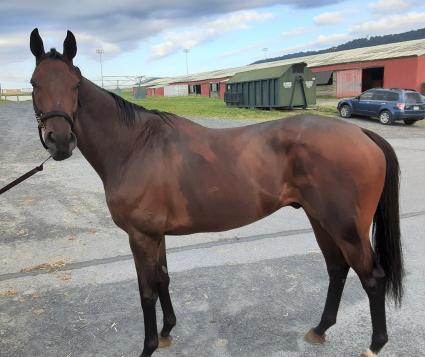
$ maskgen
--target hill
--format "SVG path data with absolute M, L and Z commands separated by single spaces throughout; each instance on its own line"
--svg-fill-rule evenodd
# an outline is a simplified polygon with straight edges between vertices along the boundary
M 270 62 L 287 59 L 295 58 L 305 56 L 327 53 L 335 52 L 359 48 L 369 47 L 373 46 L 407 41 L 425 38 L 425 28 L 420 29 L 397 34 L 393 34 L 380 36 L 371 36 L 373 37 L 355 39 L 340 45 L 333 47 L 321 50 L 315 51 L 307 51 L 294 53 L 272 58 L 257 61 L 253 63 L 253 64 Z

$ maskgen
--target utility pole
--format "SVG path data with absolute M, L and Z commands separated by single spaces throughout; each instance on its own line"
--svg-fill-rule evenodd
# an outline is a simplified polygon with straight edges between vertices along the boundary
M 264 53 L 264 59 L 267 60 L 267 56 L 268 48 L 264 47 L 266 48 L 263 48 L 262 50 Z
M 103 70 L 102 59 L 102 55 L 104 52 L 104 50 L 102 49 L 96 49 L 96 53 L 99 54 L 100 62 L 101 78 L 101 84 L 102 88 L 104 87 L 103 76 Z
M 189 48 L 185 48 L 183 51 L 185 52 L 186 56 L 186 69 L 187 75 L 189 74 L 188 59 L 188 55 L 190 51 L 190 49 Z

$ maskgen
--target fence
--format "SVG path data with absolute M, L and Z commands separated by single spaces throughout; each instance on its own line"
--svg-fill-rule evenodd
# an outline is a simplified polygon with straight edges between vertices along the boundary
M 31 98 L 32 92 L 32 88 L 22 88 L 18 89 L 1 89 L 0 92 L 0 100 L 9 100 L 13 101 L 30 100 Z
M 132 91 L 132 88 L 139 85 L 143 83 L 147 78 L 143 76 L 103 76 L 103 79 L 91 79 L 91 81 L 107 90 L 120 94 L 124 91 Z M 5 89 L 0 87 L 0 100 L 10 100 L 14 101 L 31 100 L 32 88 Z

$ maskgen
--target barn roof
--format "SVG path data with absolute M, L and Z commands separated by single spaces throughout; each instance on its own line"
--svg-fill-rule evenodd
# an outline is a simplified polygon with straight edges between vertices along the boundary
M 251 81 L 280 78 L 292 65 L 288 64 L 289 65 L 284 65 L 272 67 L 263 68 L 247 71 L 237 73 L 226 83 L 235 83 Z
M 326 53 L 282 60 L 270 63 L 283 64 L 303 61 L 307 63 L 309 67 L 315 67 L 333 64 L 338 64 L 354 62 L 359 62 L 384 59 L 413 56 L 417 56 L 425 54 L 425 39 L 418 40 L 415 40 L 389 44 L 368 47 L 349 50 Z
M 270 68 L 278 66 L 294 64 L 300 62 L 306 62 L 308 67 L 318 67 L 327 65 L 348 63 L 405 57 L 425 55 L 425 39 L 414 40 L 355 49 L 300 57 L 270 62 L 256 64 L 226 69 L 211 71 L 188 75 L 164 78 L 151 82 L 154 85 L 164 85 L 179 82 L 188 82 L 231 77 L 240 72 L 244 72 L 262 68 Z

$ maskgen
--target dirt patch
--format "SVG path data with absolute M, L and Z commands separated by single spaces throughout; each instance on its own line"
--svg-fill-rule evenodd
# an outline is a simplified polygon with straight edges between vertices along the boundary
M 66 262 L 63 260 L 58 260 L 56 261 L 44 263 L 34 266 L 21 269 L 21 272 L 31 272 L 37 270 L 47 270 L 50 272 L 54 272 L 59 270 L 66 266 Z
M 0 298 L 3 297 L 16 297 L 18 293 L 16 290 L 8 290 L 6 291 L 0 292 Z
M 33 309 L 32 311 L 34 315 L 38 315 L 38 316 L 43 314 L 45 311 L 44 309 L 40 308 L 36 309 Z
M 58 279 L 65 282 L 70 280 L 72 279 L 72 275 L 69 273 L 64 273 L 66 274 L 56 276 Z

